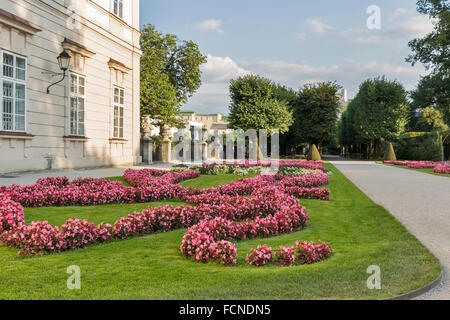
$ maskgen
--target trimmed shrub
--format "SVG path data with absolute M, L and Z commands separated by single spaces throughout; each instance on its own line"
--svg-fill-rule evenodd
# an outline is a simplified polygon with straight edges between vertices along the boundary
M 318 150 L 316 145 L 314 143 L 311 147 L 310 151 L 309 151 L 307 159 L 310 160 L 315 161 L 319 161 L 321 160 L 321 156 Z
M 387 161 L 397 161 L 396 155 L 393 147 L 392 143 L 389 143 L 388 148 L 387 146 L 387 151 L 384 157 L 384 160 Z

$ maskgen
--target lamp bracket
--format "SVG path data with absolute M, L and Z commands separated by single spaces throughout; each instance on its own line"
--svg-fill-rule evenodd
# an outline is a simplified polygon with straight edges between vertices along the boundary
M 66 72 L 64 71 L 62 79 L 50 85 L 47 89 L 47 94 L 50 94 L 50 88 L 56 85 L 57 84 L 61 83 L 65 78 L 66 76 Z
M 42 72 L 43 75 L 48 75 L 52 77 L 64 75 L 64 73 L 60 73 L 49 71 L 47 72 Z

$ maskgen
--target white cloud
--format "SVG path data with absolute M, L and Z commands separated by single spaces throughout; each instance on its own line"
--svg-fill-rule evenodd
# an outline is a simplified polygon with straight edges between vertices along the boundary
M 325 35 L 329 32 L 328 31 L 335 29 L 331 26 L 326 24 L 327 23 L 322 22 L 320 18 L 312 18 L 307 20 L 306 19 L 306 23 L 310 28 L 313 32 L 321 35 Z
M 207 63 L 201 66 L 202 74 L 202 85 L 188 103 L 185 109 L 192 110 L 203 113 L 211 113 L 218 112 L 227 113 L 227 109 L 229 100 L 229 85 L 231 80 L 250 73 L 251 72 L 239 66 L 234 60 L 229 57 L 219 57 L 208 54 L 207 57 Z
M 238 63 L 229 57 L 220 57 L 208 55 L 208 61 L 202 68 L 203 74 L 202 78 L 203 83 L 200 89 L 191 99 L 185 107 L 186 109 L 204 113 L 211 113 L 218 112 L 227 113 L 229 104 L 229 93 L 228 89 L 230 80 L 251 73 L 257 74 L 296 89 L 307 83 L 323 81 L 335 81 L 349 89 L 351 96 L 357 92 L 359 84 L 366 79 L 384 75 L 391 80 L 398 79 L 409 91 L 416 85 L 420 74 L 424 74 L 425 70 L 420 66 L 413 67 L 400 58 L 390 61 L 369 61 L 365 62 L 343 59 L 340 64 L 320 65 L 312 65 L 306 61 L 294 62 L 265 60 L 261 61 L 245 61 Z
M 434 27 L 432 21 L 426 16 L 415 16 L 410 18 L 405 21 L 395 24 L 387 29 L 386 36 L 387 36 L 393 39 L 406 38 L 411 39 L 415 38 L 422 37 L 433 31 Z
M 219 34 L 224 34 L 224 30 L 222 28 L 223 22 L 220 20 L 214 19 L 211 19 L 207 20 L 194 24 L 195 28 L 201 31 L 214 31 L 218 33 Z
M 243 68 L 238 66 L 238 64 L 229 57 L 219 57 L 208 54 L 207 57 L 207 64 L 202 65 L 201 69 L 203 74 L 203 78 L 210 82 L 228 82 L 230 79 L 239 77 L 249 73 L 250 72 Z
M 390 17 L 389 19 L 390 21 L 394 20 L 399 17 L 407 14 L 411 12 L 410 11 L 404 8 L 397 8 L 394 12 Z
M 375 44 L 380 44 L 385 43 L 388 39 L 385 37 L 378 35 L 374 35 L 370 36 L 364 36 L 351 39 L 349 39 L 349 42 L 355 43 L 368 44 L 372 45 Z
M 423 37 L 433 31 L 434 27 L 432 21 L 425 16 L 415 16 L 406 20 L 394 24 L 381 33 L 373 34 L 373 31 L 366 31 L 364 35 L 361 34 L 354 37 L 348 37 L 348 42 L 372 45 L 377 45 L 400 40 L 406 42 L 413 39 Z

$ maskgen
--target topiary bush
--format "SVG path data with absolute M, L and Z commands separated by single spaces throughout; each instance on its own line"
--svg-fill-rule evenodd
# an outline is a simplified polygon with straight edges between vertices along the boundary
M 396 155 L 393 147 L 392 143 L 389 143 L 387 150 L 385 154 L 384 159 L 386 161 L 397 161 Z
M 318 150 L 316 145 L 314 144 L 313 144 L 308 154 L 307 158 L 308 160 L 319 161 L 321 160 L 321 156 Z

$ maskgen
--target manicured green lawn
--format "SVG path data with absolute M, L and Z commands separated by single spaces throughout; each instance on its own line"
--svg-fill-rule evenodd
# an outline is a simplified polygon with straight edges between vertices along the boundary
M 450 174 L 446 174 L 436 173 L 435 174 L 434 169 L 420 169 L 410 168 L 406 166 L 399 166 L 391 164 L 387 164 L 380 162 L 382 164 L 395 167 L 401 168 L 409 170 L 412 170 L 425 173 L 439 176 L 450 177 Z
M 373 203 L 334 167 L 327 163 L 327 168 L 333 172 L 330 178 L 330 187 L 334 201 L 302 200 L 312 220 L 306 230 L 273 238 L 238 242 L 238 264 L 234 267 L 195 263 L 180 255 L 179 246 L 186 230 L 150 235 L 145 237 L 114 241 L 101 245 L 95 245 L 82 250 L 31 258 L 18 257 L 14 249 L 0 247 L 0 299 L 374 299 L 390 297 L 417 289 L 439 277 L 440 267 L 438 260 L 383 208 Z M 245 256 L 249 249 L 265 243 L 274 247 L 281 245 L 293 245 L 296 240 L 319 240 L 330 242 L 335 253 L 329 260 L 318 264 L 285 268 L 271 266 L 256 268 L 245 264 Z M 111 222 L 118 217 L 146 207 L 146 204 L 76 208 L 52 208 L 26 209 L 27 220 L 45 217 L 56 224 L 61 224 L 66 219 L 60 215 L 73 214 L 77 217 L 87 217 L 94 222 L 104 221 Z M 368 290 L 365 284 L 369 275 L 365 272 L 370 265 L 380 265 L 382 273 L 382 290 Z M 69 265 L 81 266 L 81 290 L 69 291 L 66 286 L 67 275 L 66 270 Z M 232 177 L 214 176 L 203 176 L 183 184 L 207 187 L 217 184 L 218 179 L 226 183 Z

